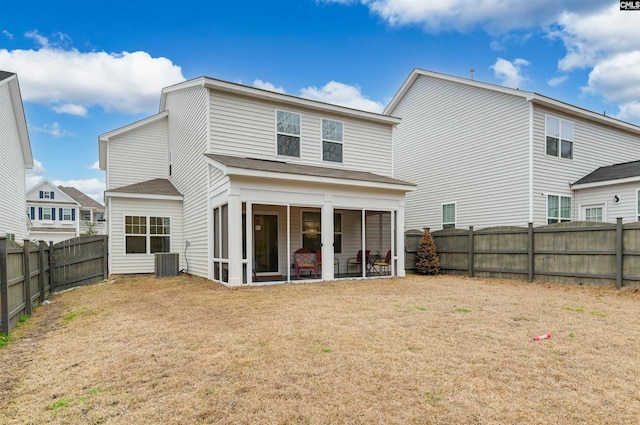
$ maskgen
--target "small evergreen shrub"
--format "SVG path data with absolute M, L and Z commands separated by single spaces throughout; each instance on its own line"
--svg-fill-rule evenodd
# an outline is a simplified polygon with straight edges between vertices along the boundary
M 440 265 L 435 243 L 431 234 L 430 233 L 428 228 L 425 228 L 421 239 L 419 243 L 419 249 L 417 255 L 416 269 L 419 274 L 436 275 L 440 273 Z

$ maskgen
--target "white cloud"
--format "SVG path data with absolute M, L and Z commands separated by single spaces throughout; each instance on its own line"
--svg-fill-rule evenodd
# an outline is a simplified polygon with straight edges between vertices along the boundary
M 580 10 L 585 12 L 611 4 L 611 0 L 593 0 L 586 2 L 579 0 L 567 0 L 563 1 L 551 0 L 521 1 L 515 2 L 511 0 L 477 0 L 473 2 L 465 0 L 431 1 L 395 0 L 321 0 L 326 3 L 336 3 L 346 5 L 358 3 L 364 5 L 391 25 L 417 25 L 430 32 L 449 31 L 459 31 L 464 32 L 479 28 L 483 29 L 491 33 L 499 33 L 516 29 L 531 28 L 552 23 L 563 11 Z
M 8 30 L 4 30 L 3 29 L 2 34 L 9 39 L 13 39 L 13 34 L 7 31 Z
M 285 93 L 285 91 L 281 86 L 279 87 L 275 87 L 275 85 L 269 82 L 265 82 L 259 79 L 255 79 L 253 83 L 254 87 L 279 93 Z
M 78 116 L 83 117 L 87 116 L 88 112 L 86 108 L 80 105 L 68 104 L 57 106 L 52 107 L 53 111 L 60 114 L 66 114 Z
M 46 170 L 43 166 L 41 161 L 34 158 L 34 168 L 26 170 L 25 178 L 26 180 L 25 184 L 27 189 L 31 188 L 43 180 L 44 178 L 43 176 Z
M 101 181 L 96 178 L 89 178 L 91 179 L 68 180 L 64 181 L 60 180 L 53 180 L 52 183 L 58 186 L 73 187 L 79 190 L 88 196 L 101 203 L 103 203 L 103 193 L 106 187 L 105 182 Z
M 88 167 L 89 169 L 94 170 L 100 170 L 99 165 L 99 161 L 96 161 Z
M 531 63 L 521 58 L 515 59 L 512 63 L 502 58 L 498 58 L 496 62 L 490 67 L 494 72 L 495 77 L 499 79 L 502 85 L 512 88 L 520 88 L 523 82 L 527 81 L 527 79 L 522 73 L 522 67 L 529 65 Z
M 65 136 L 73 136 L 74 134 L 67 130 L 61 128 L 59 122 L 55 122 L 52 124 L 47 124 L 43 127 L 39 127 L 31 126 L 28 128 L 32 131 L 44 133 L 48 134 L 56 138 L 59 138 Z
M 568 78 L 569 77 L 565 75 L 563 76 L 555 77 L 548 80 L 547 83 L 548 85 L 552 87 L 556 87 L 564 83 Z
M 152 113 L 157 109 L 161 88 L 184 81 L 181 68 L 164 57 L 152 57 L 145 51 L 115 53 L 99 52 L 81 52 L 75 49 L 64 49 L 51 46 L 48 39 L 33 31 L 26 36 L 36 40 L 42 47 L 37 50 L 12 50 L 0 49 L 0 68 L 19 74 L 22 97 L 25 102 L 31 102 L 49 106 L 57 112 L 78 115 L 97 105 L 105 110 L 131 114 Z M 63 34 L 56 34 L 57 41 L 66 41 L 67 37 Z
M 367 111 L 379 113 L 384 109 L 382 103 L 370 100 L 362 94 L 359 87 L 347 85 L 336 81 L 331 81 L 321 88 L 313 87 L 308 87 L 300 90 L 300 95 L 303 97 L 324 102 Z

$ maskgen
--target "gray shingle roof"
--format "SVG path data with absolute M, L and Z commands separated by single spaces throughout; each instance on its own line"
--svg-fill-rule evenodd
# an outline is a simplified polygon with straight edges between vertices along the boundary
M 166 179 L 154 179 L 147 181 L 138 183 L 114 189 L 108 190 L 108 192 L 122 193 L 143 194 L 168 195 L 173 196 L 181 196 L 177 189 Z
M 16 74 L 14 73 L 0 70 L 0 81 L 4 80 Z
M 389 177 L 367 172 L 349 170 L 289 163 L 278 161 L 266 160 L 211 154 L 205 154 L 205 156 L 226 166 L 244 169 L 309 176 L 364 181 L 375 183 L 380 183 L 415 186 L 414 184 Z
M 640 177 L 640 161 L 629 162 L 602 167 L 595 170 L 574 183 L 573 185 L 592 183 L 623 179 L 635 177 Z
M 97 211 L 104 212 L 105 208 L 104 206 L 74 187 L 70 187 L 58 186 L 63 192 L 80 204 L 81 208 L 93 208 Z

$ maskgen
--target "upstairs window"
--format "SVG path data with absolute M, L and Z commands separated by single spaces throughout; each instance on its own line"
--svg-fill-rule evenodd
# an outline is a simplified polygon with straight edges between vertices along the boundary
M 343 161 L 343 124 L 342 122 L 326 119 L 322 119 L 322 141 L 323 161 L 337 162 L 342 163 Z
M 553 156 L 569 159 L 573 159 L 574 126 L 573 122 L 557 118 L 557 117 L 546 115 L 546 155 Z
M 54 199 L 54 192 L 52 191 L 39 191 L 39 198 L 42 199 Z
M 572 209 L 571 204 L 571 197 L 554 195 L 548 195 L 547 200 L 547 224 L 551 224 L 563 222 L 567 222 L 571 221 L 571 213 Z
M 70 208 L 63 208 L 62 211 L 62 215 L 61 220 L 67 221 L 71 221 L 72 219 L 72 209 Z
M 301 119 L 299 114 L 291 112 L 277 110 L 277 154 L 279 155 L 295 157 L 300 157 L 300 132 L 301 128 L 300 123 Z
M 442 204 L 442 229 L 454 229 L 456 226 L 456 204 L 454 203 Z

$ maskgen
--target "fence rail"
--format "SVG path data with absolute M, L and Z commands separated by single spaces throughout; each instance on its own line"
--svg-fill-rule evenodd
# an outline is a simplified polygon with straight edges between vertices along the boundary
M 43 242 L 33 243 L 26 239 L 22 245 L 0 236 L 0 332 L 8 333 L 15 325 L 22 314 L 31 315 L 34 306 L 43 302 L 48 294 L 75 286 L 79 286 L 105 279 L 108 274 L 107 236 L 84 236 L 55 244 Z
M 531 224 L 527 227 L 500 227 L 475 230 L 472 226 L 468 230 L 458 229 L 437 231 L 432 233 L 439 257 L 442 273 L 486 277 L 510 278 L 596 285 L 615 285 L 618 290 L 623 286 L 638 286 L 640 282 L 640 222 L 623 224 L 620 218 L 617 223 L 570 222 L 534 228 Z M 421 231 L 410 231 L 405 234 L 408 259 L 414 259 Z M 406 268 L 412 269 L 409 263 Z

